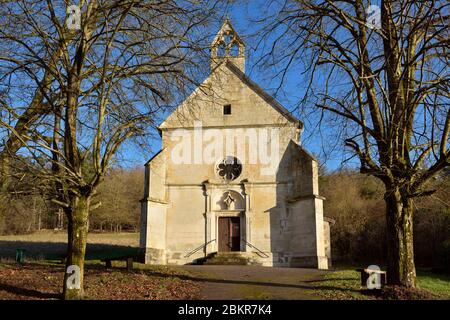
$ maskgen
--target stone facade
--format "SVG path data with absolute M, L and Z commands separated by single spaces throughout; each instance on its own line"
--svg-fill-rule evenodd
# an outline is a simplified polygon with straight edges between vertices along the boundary
M 142 205 L 140 245 L 145 263 L 162 264 L 181 264 L 192 263 L 210 253 L 224 251 L 244 252 L 266 266 L 310 267 L 324 269 L 328 268 L 327 254 L 331 253 L 329 243 L 329 223 L 323 216 L 323 199 L 319 194 L 317 161 L 299 144 L 303 124 L 245 75 L 245 46 L 227 19 L 212 44 L 211 75 L 159 126 L 163 149 L 145 164 L 145 192 Z

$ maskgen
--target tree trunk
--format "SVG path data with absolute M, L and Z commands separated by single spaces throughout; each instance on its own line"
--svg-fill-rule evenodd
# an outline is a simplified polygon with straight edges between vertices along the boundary
M 388 188 L 385 195 L 387 226 L 387 280 L 389 285 L 399 285 L 409 287 L 416 287 L 416 274 L 414 261 L 413 242 L 413 200 L 407 196 L 407 192 L 403 192 L 397 187 L 392 188 Z
M 6 194 L 9 185 L 10 177 L 9 178 L 10 172 L 10 158 L 6 155 L 0 155 L 0 192 Z M 7 151 L 2 151 L 5 152 Z
M 37 228 L 39 232 L 41 229 L 42 221 L 41 214 L 41 210 L 39 210 L 38 213 L 38 226 Z
M 63 292 L 63 298 L 66 300 L 78 300 L 83 298 L 84 263 L 87 239 L 88 225 L 88 217 L 90 197 L 86 196 L 74 197 L 71 202 L 71 207 L 66 209 L 68 221 L 68 246 L 66 266 L 66 272 L 64 277 Z M 74 268 L 70 266 L 75 266 L 79 268 L 78 280 L 79 286 L 74 286 L 72 280 L 74 279 L 72 273 L 67 273 L 69 267 Z

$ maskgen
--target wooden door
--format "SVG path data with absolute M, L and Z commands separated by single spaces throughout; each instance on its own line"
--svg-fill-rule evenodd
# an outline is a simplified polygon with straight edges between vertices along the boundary
M 240 217 L 220 217 L 218 221 L 218 229 L 219 251 L 222 252 L 236 251 L 240 251 Z
M 220 252 L 226 252 L 231 251 L 230 242 L 229 244 L 230 236 L 230 218 L 224 217 L 220 217 L 218 221 L 219 249 Z
M 240 251 L 240 218 L 236 217 L 232 217 L 234 218 L 230 218 L 230 235 L 231 251 Z

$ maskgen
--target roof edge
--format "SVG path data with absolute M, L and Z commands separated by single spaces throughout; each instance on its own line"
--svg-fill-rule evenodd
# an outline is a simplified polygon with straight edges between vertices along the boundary
M 160 150 L 149 159 L 144 165 L 145 166 L 147 166 L 149 164 L 159 155 L 166 149 L 164 148 Z
M 255 82 L 252 80 L 234 64 L 228 60 L 226 62 L 226 66 L 232 71 L 245 83 L 251 88 L 259 95 L 268 103 L 273 107 L 288 120 L 294 123 L 299 123 L 302 129 L 304 125 L 302 121 L 296 117 L 292 115 L 292 113 L 282 105 L 276 99 L 270 95 Z

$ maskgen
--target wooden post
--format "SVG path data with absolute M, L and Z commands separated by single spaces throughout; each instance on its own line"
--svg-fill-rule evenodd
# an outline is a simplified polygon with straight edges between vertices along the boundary
M 133 259 L 132 257 L 128 257 L 126 260 L 126 267 L 128 271 L 131 271 L 133 268 Z

